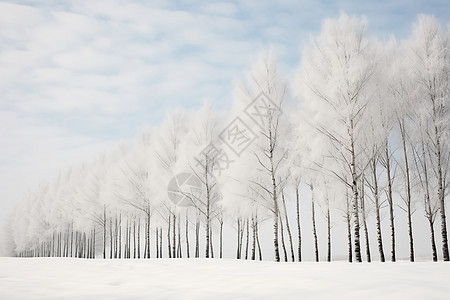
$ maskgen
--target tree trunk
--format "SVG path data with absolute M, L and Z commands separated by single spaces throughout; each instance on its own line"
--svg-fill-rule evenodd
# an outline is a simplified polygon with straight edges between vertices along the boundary
M 375 205 L 377 233 L 377 240 L 379 253 L 381 262 L 385 262 L 385 258 L 384 254 L 382 238 L 382 231 L 381 226 L 380 211 L 379 194 L 378 190 L 377 169 L 377 162 L 375 158 L 373 158 L 372 161 L 372 165 L 373 187 L 373 193 L 375 200 Z
M 249 220 L 247 217 L 246 224 L 246 241 L 245 256 L 245 260 L 248 260 L 249 240 L 249 234 L 250 236 L 249 229 Z
M 160 257 L 159 248 L 159 229 L 160 228 L 156 227 L 155 232 L 155 236 L 156 252 L 156 258 L 162 258 Z
M 437 252 L 437 250 L 435 240 L 434 226 L 434 222 L 431 220 L 429 220 L 430 232 L 430 237 L 432 249 L 432 253 L 433 261 L 436 262 L 438 261 Z
M 173 233 L 172 238 L 172 257 L 174 258 L 178 257 L 176 255 L 176 216 L 174 212 L 173 214 L 172 233 Z
M 167 234 L 168 248 L 168 257 L 171 258 L 172 258 L 171 240 L 170 229 L 171 231 L 171 218 L 170 213 L 169 211 L 168 224 Z
M 196 225 L 195 234 L 196 238 L 195 245 L 196 243 L 195 257 L 198 258 L 199 258 L 199 250 L 200 252 L 199 245 L 199 238 L 200 228 L 199 215 L 199 210 L 197 210 Z
M 94 255 L 91 257 L 95 259 L 96 257 L 96 231 L 94 227 L 93 232 L 93 251 L 92 255 Z
M 185 228 L 186 247 L 186 254 L 187 258 L 190 258 L 190 254 L 189 237 L 189 226 L 188 215 L 188 211 L 186 210 Z
M 241 241 L 240 237 L 241 235 L 241 227 L 240 222 L 241 224 L 241 220 L 238 216 L 237 221 L 237 247 L 236 258 L 239 259 L 241 258 L 241 253 L 240 248 L 242 244 Z
M 136 220 L 134 217 L 133 222 L 133 258 L 136 259 Z
M 241 219 L 240 226 L 240 236 L 239 253 L 239 258 L 241 259 L 243 255 L 242 254 L 244 234 L 245 223 L 246 222 Z
M 220 221 L 220 239 L 219 243 L 221 244 L 219 244 L 220 250 L 220 258 L 223 258 L 223 219 L 221 216 Z
M 118 237 L 118 257 L 120 260 L 122 252 L 121 251 L 122 247 L 121 243 L 122 237 L 122 228 L 121 217 L 121 213 L 119 216 L 119 221 L 118 228 L 119 232 Z
M 411 200 L 412 202 L 411 195 L 410 178 L 407 152 L 406 141 L 406 134 L 405 121 L 400 119 L 399 122 L 400 130 L 402 138 L 403 152 L 405 163 L 405 171 L 406 179 L 405 177 L 406 189 L 406 198 L 405 203 L 407 207 L 408 229 L 409 238 L 410 254 L 410 261 L 414 263 L 414 253 L 413 236 L 412 221 Z
M 72 219 L 71 228 L 71 235 L 70 240 L 71 238 L 70 245 L 70 257 L 73 257 L 73 245 L 74 233 L 73 235 L 74 231 L 74 223 Z M 105 221 L 106 223 L 106 219 L 105 217 Z
M 147 254 L 147 258 L 150 258 L 150 248 L 150 227 L 151 217 L 150 208 L 148 208 L 147 213 L 147 219 L 146 223 L 147 227 L 147 233 L 146 237 L 147 241 L 147 248 L 146 250 Z
M 351 166 L 353 201 L 354 228 L 355 258 L 357 262 L 362 262 L 360 247 L 360 229 L 359 220 L 358 197 L 357 179 L 356 168 L 356 164 L 355 147 L 353 133 L 354 127 L 353 118 L 350 121 L 350 131 L 349 129 L 351 152 L 351 163 L 350 168 Z
M 206 168 L 205 175 L 206 173 L 205 179 L 206 179 L 205 183 L 206 191 L 206 217 L 205 232 L 206 236 L 205 249 L 205 257 L 209 259 L 209 252 L 210 246 L 209 248 L 210 242 L 210 192 L 208 178 L 208 163 L 205 164 Z
M 177 258 L 182 258 L 182 253 L 181 236 L 181 219 L 179 215 L 178 217 L 179 221 L 178 222 L 178 239 L 177 254 Z
M 316 228 L 315 213 L 315 205 L 314 192 L 313 185 L 310 185 L 311 193 L 311 197 L 312 221 L 313 233 L 314 241 L 315 257 L 315 261 L 318 262 L 319 262 L 319 258 L 318 241 Z
M 280 228 L 281 238 L 282 246 L 284 257 L 284 261 L 286 262 L 288 261 L 287 254 L 287 250 L 285 244 L 284 236 L 283 219 L 281 215 L 279 219 L 280 224 Z
M 331 262 L 331 223 L 330 208 L 328 204 L 327 211 L 327 229 L 328 243 L 327 260 L 329 262 Z
M 111 217 L 110 219 L 110 259 L 114 258 L 113 257 L 113 222 Z
M 348 192 L 346 192 L 346 216 L 347 228 L 348 248 L 348 261 L 351 262 L 353 261 L 352 240 L 351 227 L 351 215 L 349 199 Z
M 104 206 L 103 223 L 102 222 L 103 228 L 103 259 L 106 259 L 106 228 L 107 221 L 106 214 L 106 206 Z
M 255 260 L 256 254 L 256 232 L 255 219 L 253 215 L 252 216 L 252 243 L 251 256 L 251 260 Z
M 432 207 L 431 207 L 429 187 L 428 172 L 427 170 L 426 155 L 424 142 L 422 141 L 421 145 L 422 145 L 423 168 L 424 174 L 425 199 L 425 215 L 429 222 L 430 230 L 430 238 L 432 250 L 432 255 L 434 263 L 438 261 L 436 244 L 435 242 L 434 223 L 435 212 L 434 212 Z
M 256 230 L 256 238 L 258 249 L 258 256 L 260 261 L 262 261 L 262 251 L 259 238 L 259 227 L 258 229 L 259 223 L 256 215 L 256 222 L 255 226 Z
M 118 255 L 118 223 L 117 214 L 115 217 L 115 224 L 114 241 L 114 258 L 117 259 Z
M 439 132 L 437 124 L 435 122 L 435 138 L 437 162 L 438 180 L 438 197 L 440 206 L 441 228 L 443 260 L 448 262 L 450 258 L 449 255 L 448 243 L 447 232 L 446 220 L 445 205 L 444 182 L 442 168 L 442 164 L 440 140 Z M 436 109 L 433 100 L 433 115 L 436 116 Z
M 286 222 L 286 229 L 287 229 L 290 246 L 291 257 L 291 261 L 293 262 L 295 261 L 295 257 L 293 243 L 292 236 L 289 224 L 289 220 L 287 211 L 285 197 L 284 198 L 284 193 L 282 190 L 282 199 L 284 210 Z
M 274 236 L 274 249 L 275 261 L 278 262 L 280 261 L 280 257 L 278 241 L 278 223 L 279 215 L 277 199 L 276 192 L 276 182 L 274 176 L 272 176 L 273 195 L 274 215 L 274 226 L 273 224 L 274 230 L 273 228 Z
M 394 213 L 394 208 L 392 192 L 392 182 L 390 168 L 390 159 L 389 148 L 388 139 L 386 139 L 385 144 L 385 160 L 386 166 L 385 166 L 387 174 L 388 189 L 387 194 L 387 198 L 389 206 L 390 223 L 391 235 L 391 261 L 394 262 L 396 261 L 395 240 L 395 236 Z
M 300 215 L 300 205 L 299 188 L 297 183 L 295 190 L 296 190 L 296 205 L 297 221 L 298 239 L 298 261 L 301 262 L 302 260 L 302 255 L 301 251 L 302 245 L 301 228 Z
M 160 257 L 163 258 L 163 230 L 161 226 L 160 229 L 160 233 L 159 237 L 160 243 L 159 247 L 160 247 L 159 249 Z
M 368 230 L 366 218 L 367 218 L 367 215 L 365 207 L 365 201 L 364 182 L 364 178 L 363 176 L 361 187 L 361 212 L 363 220 L 363 226 L 365 235 L 366 249 L 367 262 L 371 262 L 371 257 L 370 246 Z
M 140 229 L 141 227 L 140 218 L 138 218 L 138 222 L 137 229 L 138 227 L 137 242 L 137 258 L 140 259 Z
M 212 229 L 211 227 L 210 236 L 210 257 L 213 258 L 214 258 L 213 240 L 213 234 Z

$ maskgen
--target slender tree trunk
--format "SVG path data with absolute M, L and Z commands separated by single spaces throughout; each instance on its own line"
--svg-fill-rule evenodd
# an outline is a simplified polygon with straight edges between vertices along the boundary
M 242 256 L 243 250 L 242 252 L 243 248 L 243 240 L 244 236 L 245 220 L 244 222 L 241 218 L 240 232 L 240 236 L 239 253 L 239 258 L 241 259 L 243 255 Z
M 298 261 L 301 262 L 302 260 L 302 250 L 301 252 L 302 244 L 301 228 L 300 215 L 300 203 L 299 188 L 297 183 L 295 190 L 296 190 L 296 203 L 297 221 L 298 239 Z
M 111 217 L 110 219 L 110 259 L 114 258 L 113 257 L 113 222 Z
M 258 249 L 258 256 L 260 261 L 262 261 L 263 257 L 262 259 L 262 251 L 259 238 L 259 227 L 258 229 L 259 224 L 257 216 L 256 217 L 256 221 L 255 225 L 256 231 L 256 238 Z
M 128 236 L 129 240 L 128 243 L 128 258 L 131 259 L 131 251 L 132 235 L 133 237 L 133 247 L 135 246 L 136 242 L 135 229 L 134 231 L 131 225 L 131 221 L 130 220 L 129 232 Z M 136 258 L 135 253 L 134 253 L 133 257 L 134 259 Z
M 64 235 L 63 240 L 64 238 L 63 245 L 63 257 L 66 257 L 67 240 L 67 232 L 64 232 Z M 36 252 L 36 255 L 38 255 L 38 252 Z
M 137 227 L 138 231 L 137 238 L 137 258 L 140 259 L 140 250 L 141 252 L 140 245 L 141 245 L 140 242 L 140 229 L 141 227 L 140 218 L 138 218 L 138 222 Z
M 209 248 L 210 242 L 210 189 L 208 179 L 208 163 L 205 164 L 206 168 L 205 173 L 206 174 L 205 178 L 206 196 L 206 217 L 205 232 L 206 236 L 205 249 L 205 257 L 209 259 L 209 252 L 210 246 Z
M 223 219 L 224 218 L 220 217 L 220 238 L 219 242 L 220 252 L 220 258 L 223 258 Z
M 124 236 L 123 247 L 123 258 L 130 258 L 130 254 L 131 230 L 131 225 L 129 220 L 127 219 L 124 230 L 125 238 Z
M 121 258 L 121 251 L 122 247 L 121 243 L 122 237 L 122 230 L 121 213 L 119 216 L 119 223 L 118 228 L 119 232 L 118 239 L 118 257 Z
M 94 258 L 95 260 L 96 256 L 96 231 L 94 227 L 93 232 L 93 249 L 92 258 Z
M 282 246 L 284 257 L 284 261 L 286 262 L 288 261 L 287 254 L 287 250 L 285 245 L 284 234 L 283 219 L 281 215 L 279 219 L 280 224 L 280 228 L 281 238 Z
M 150 239 L 150 228 L 151 216 L 150 209 L 149 207 L 146 213 L 147 215 L 147 219 L 146 223 L 147 227 L 146 233 L 147 245 L 146 253 L 147 251 L 147 258 L 150 258 Z
M 348 248 L 348 261 L 351 262 L 353 261 L 352 240 L 351 227 L 351 213 L 349 199 L 348 192 L 346 192 L 346 216 L 347 228 Z
M 136 259 L 136 220 L 134 217 L 133 222 L 133 258 Z
M 413 238 L 412 219 L 411 200 L 412 202 L 411 195 L 410 178 L 407 152 L 406 141 L 406 130 L 404 120 L 399 120 L 400 131 L 402 138 L 403 152 L 405 163 L 405 171 L 406 179 L 405 177 L 406 185 L 406 198 L 405 203 L 407 207 L 408 229 L 409 236 L 410 256 L 410 261 L 414 263 L 414 251 Z
M 395 240 L 395 235 L 394 212 L 394 208 L 392 192 L 392 182 L 390 168 L 390 159 L 389 148 L 388 139 L 386 139 L 385 144 L 385 159 L 388 185 L 387 198 L 389 206 L 390 223 L 391 235 L 391 261 L 394 262 L 396 261 Z
M 195 257 L 198 258 L 199 258 L 199 251 L 200 253 L 199 244 L 199 237 L 200 229 L 199 214 L 199 210 L 197 210 L 196 223 L 195 234 L 196 238 L 195 243 L 196 246 L 195 251 Z
M 328 243 L 327 260 L 329 262 L 331 262 L 331 221 L 330 208 L 328 204 L 327 209 L 327 231 Z
M 271 157 L 272 173 L 272 186 L 273 200 L 274 220 L 274 250 L 275 260 L 276 262 L 280 262 L 280 257 L 278 239 L 278 226 L 279 220 L 278 222 L 279 216 L 279 212 L 277 199 L 276 184 L 273 168 L 273 161 Z
M 250 236 L 249 229 L 249 220 L 247 217 L 246 224 L 246 241 L 245 256 L 245 260 L 248 260 L 249 240 L 249 234 Z
M 432 255 L 434 263 L 438 260 L 434 229 L 434 219 L 435 213 L 432 208 L 431 205 L 429 187 L 428 173 L 427 166 L 425 148 L 424 142 L 422 141 L 422 146 L 423 166 L 424 176 L 425 198 L 425 206 L 426 218 L 427 218 L 429 222 L 430 232 L 430 238 L 432 250 Z
M 169 258 L 172 258 L 171 240 L 170 229 L 171 231 L 171 217 L 169 212 L 168 223 L 167 235 L 168 247 L 168 254 Z
M 187 258 L 190 258 L 190 253 L 189 236 L 189 226 L 188 215 L 188 211 L 186 210 L 185 228 L 186 247 L 186 252 Z
M 381 224 L 380 211 L 379 194 L 378 190 L 377 169 L 377 162 L 375 158 L 373 158 L 372 161 L 372 165 L 373 187 L 373 193 L 375 200 L 375 205 L 377 233 L 377 240 L 379 253 L 381 262 L 385 262 L 385 259 L 383 247 L 382 234 Z
M 350 131 L 349 129 L 351 152 L 351 165 L 350 165 L 352 176 L 352 181 L 353 203 L 354 227 L 354 232 L 355 258 L 357 262 L 362 262 L 360 246 L 360 229 L 359 220 L 358 197 L 357 178 L 356 169 L 356 165 L 355 146 L 353 133 L 354 127 L 353 118 L 350 121 Z
M 128 230 L 129 226 L 128 228 L 128 223 L 129 221 L 127 220 L 125 228 L 125 233 L 124 250 L 124 258 L 126 259 L 128 255 L 128 241 L 129 241 L 128 237 L 129 233 Z M 120 259 L 120 255 L 119 253 L 119 257 Z
M 434 126 L 435 132 L 436 156 L 437 160 L 438 182 L 438 196 L 440 208 L 441 226 L 442 245 L 443 257 L 443 261 L 449 261 L 450 259 L 448 245 L 447 229 L 446 220 L 445 204 L 444 181 L 442 167 L 441 146 L 440 135 L 439 130 L 435 120 Z M 433 98 L 433 114 L 434 118 L 432 119 L 436 120 L 436 111 L 435 102 Z
M 114 241 L 114 258 L 117 259 L 118 255 L 118 219 L 116 214 L 115 219 L 115 224 Z
M 367 262 L 371 262 L 371 258 L 370 245 L 368 230 L 366 218 L 367 218 L 367 213 L 365 207 L 365 199 L 364 182 L 364 178 L 363 176 L 361 187 L 361 213 L 363 221 L 363 225 L 365 236 L 366 250 Z
M 70 257 L 73 257 L 74 256 L 73 251 L 74 234 L 74 223 L 72 219 L 71 230 L 71 239 L 70 244 L 71 242 L 70 249 Z M 106 218 L 105 221 L 106 223 Z
M 182 253 L 181 236 L 181 219 L 179 215 L 178 217 L 179 221 L 178 222 L 178 241 L 177 252 L 177 256 L 178 258 L 182 258 Z
M 436 262 L 438 261 L 437 252 L 437 250 L 435 240 L 434 225 L 434 221 L 431 219 L 429 219 L 430 233 L 430 238 L 431 242 L 432 250 L 433 261 Z
M 284 210 L 286 222 L 286 227 L 288 235 L 290 246 L 291 257 L 291 261 L 294 262 L 295 260 L 295 256 L 294 252 L 293 241 L 291 232 L 289 224 L 289 220 L 287 211 L 285 197 L 284 198 L 284 193 L 282 190 L 282 199 Z
M 252 216 L 252 243 L 251 256 L 251 260 L 255 260 L 256 254 L 256 232 L 255 219 L 253 215 Z
M 173 213 L 172 234 L 173 232 L 172 239 L 172 257 L 174 258 L 178 257 L 176 255 L 176 220 L 177 222 L 175 213 Z
M 315 257 L 315 261 L 318 262 L 319 262 L 319 258 L 318 241 L 316 229 L 315 211 L 315 207 L 314 190 L 312 183 L 310 186 L 311 192 L 311 201 L 312 217 L 312 221 L 313 233 L 314 241 Z
M 211 227 L 210 234 L 210 257 L 213 258 L 214 258 L 214 254 L 213 241 L 213 232 Z
M 241 241 L 240 237 L 241 235 L 241 227 L 240 222 L 241 224 L 241 218 L 238 217 L 237 220 L 237 249 L 236 258 L 239 259 L 241 258 L 241 253 L 240 249 L 242 244 Z
M 160 228 L 156 227 L 155 232 L 155 237 L 156 241 L 155 239 L 156 249 L 156 258 L 162 258 L 160 257 L 159 248 L 159 229 Z
M 103 259 L 106 259 L 106 234 L 107 226 L 106 209 L 106 205 L 104 205 L 103 218 L 103 223 L 102 221 L 103 229 Z
M 159 247 L 160 258 L 163 258 L 163 230 L 161 226 L 160 231 L 160 239 L 159 237 L 160 243 Z

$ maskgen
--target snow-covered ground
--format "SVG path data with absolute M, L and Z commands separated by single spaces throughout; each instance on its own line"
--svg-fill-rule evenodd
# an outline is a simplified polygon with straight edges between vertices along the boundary
M 35 258 L 31 259 L 9 258 L 0 258 L 0 299 L 197 299 L 365 299 L 450 299 L 450 264 L 425 262 L 413 263 L 404 262 L 394 263 L 351 264 L 344 262 L 322 263 L 284 263 L 207 259 L 96 260 L 58 258 Z

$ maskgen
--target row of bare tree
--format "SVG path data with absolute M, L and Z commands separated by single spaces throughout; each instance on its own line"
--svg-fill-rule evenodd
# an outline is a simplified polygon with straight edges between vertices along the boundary
M 450 62 L 448 51 L 449 30 L 445 31 L 434 17 L 420 15 L 410 38 L 399 43 L 393 40 L 383 43 L 366 38 L 366 21 L 344 15 L 338 19 L 325 21 L 322 31 L 305 52 L 290 89 L 277 70 L 277 62 L 273 53 L 262 55 L 249 73 L 248 79 L 241 82 L 235 91 L 230 113 L 218 113 L 208 103 L 196 112 L 174 114 L 158 127 L 144 130 L 135 144 L 123 145 L 115 151 L 101 156 L 92 163 L 70 170 L 50 184 L 42 186 L 19 206 L 11 219 L 9 229 L 13 254 L 21 256 L 63 256 L 93 258 L 102 251 L 102 258 L 200 257 L 203 246 L 205 258 L 224 256 L 224 223 L 236 231 L 236 259 L 262 259 L 260 226 L 264 221 L 272 221 L 274 260 L 302 261 L 302 215 L 305 210 L 310 211 L 315 261 L 319 260 L 317 217 L 318 208 L 324 212 L 327 229 L 327 260 L 332 261 L 332 218 L 339 213 L 344 217 L 347 230 L 348 260 L 361 262 L 363 258 L 361 227 L 364 235 L 366 261 L 371 261 L 368 220 L 374 216 L 379 261 L 386 261 L 382 216 L 387 209 L 390 234 L 390 261 L 397 261 L 395 211 L 405 211 L 407 219 L 410 260 L 414 262 L 413 215 L 420 203 L 429 226 L 431 250 L 434 262 L 439 258 L 433 224 L 439 215 L 443 261 L 449 259 L 445 210 L 450 166 Z M 300 194 L 308 189 L 311 196 L 311 206 L 301 205 Z M 215 253 L 213 238 L 218 233 L 219 254 Z M 193 231 L 196 245 L 191 253 L 190 236 Z M 293 217 L 297 228 L 292 230 Z

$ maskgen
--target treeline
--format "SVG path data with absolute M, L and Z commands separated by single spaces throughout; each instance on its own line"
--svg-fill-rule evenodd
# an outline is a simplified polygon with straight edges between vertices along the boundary
M 448 40 L 449 34 L 433 16 L 419 16 L 408 39 L 398 42 L 394 39 L 383 42 L 367 38 L 365 20 L 343 15 L 338 19 L 326 20 L 320 33 L 303 53 L 295 78 L 288 81 L 279 74 L 274 53 L 262 55 L 235 90 L 230 112 L 216 112 L 208 103 L 197 111 L 173 113 L 161 126 L 143 130 L 135 143 L 124 144 L 114 151 L 103 154 L 92 162 L 63 172 L 55 181 L 43 185 L 27 197 L 11 216 L 8 228 L 11 252 L 20 257 L 53 256 L 95 258 L 223 257 L 224 224 L 234 228 L 236 259 L 262 259 L 260 227 L 263 222 L 272 222 L 274 260 L 302 261 L 302 214 L 303 210 L 310 209 L 315 261 L 319 260 L 318 240 L 316 227 L 318 206 L 324 212 L 327 228 L 327 260 L 332 261 L 332 218 L 339 214 L 346 221 L 349 261 L 372 261 L 367 219 L 374 218 L 379 261 L 396 261 L 396 226 L 408 226 L 410 261 L 415 260 L 412 215 L 417 210 L 423 213 L 429 226 L 430 248 L 433 260 L 449 260 L 446 217 L 450 163 L 450 90 Z M 442 249 L 440 254 L 436 245 L 435 220 L 439 220 Z M 305 186 L 310 190 L 309 208 L 305 208 L 300 199 Z M 396 211 L 406 213 L 408 224 L 397 224 L 395 216 Z M 389 217 L 389 228 L 383 228 L 382 215 L 384 211 Z M 390 231 L 390 241 L 382 240 L 385 229 Z

